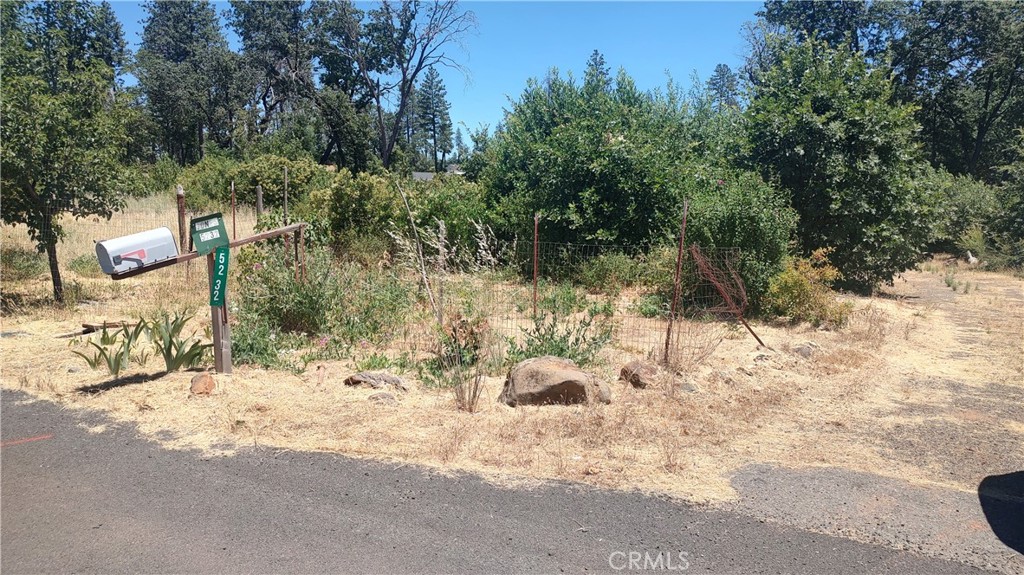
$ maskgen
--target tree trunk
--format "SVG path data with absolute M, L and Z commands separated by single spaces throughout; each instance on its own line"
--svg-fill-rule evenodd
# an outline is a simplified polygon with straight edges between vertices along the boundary
M 55 239 L 46 245 L 46 249 L 51 275 L 53 287 L 54 299 L 57 304 L 64 304 L 64 291 L 57 259 Z
M 332 154 L 337 141 L 337 138 L 332 134 L 321 157 L 320 156 L 319 164 L 324 165 L 328 164 L 330 160 L 331 154 Z

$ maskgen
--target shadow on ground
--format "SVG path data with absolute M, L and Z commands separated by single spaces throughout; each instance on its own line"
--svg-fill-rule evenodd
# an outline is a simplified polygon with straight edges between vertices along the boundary
M 1005 545 L 1019 553 L 1024 554 L 1024 470 L 1001 475 L 993 475 L 984 478 L 978 488 L 978 496 L 982 510 L 993 532 Z
M 156 380 L 168 374 L 164 371 L 151 374 L 146 373 L 112 379 L 110 380 L 77 388 L 76 391 L 84 393 L 93 394 L 125 386 L 144 383 Z

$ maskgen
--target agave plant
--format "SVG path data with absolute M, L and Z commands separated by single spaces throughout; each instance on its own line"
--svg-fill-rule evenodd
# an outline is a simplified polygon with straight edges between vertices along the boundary
M 118 378 L 122 370 L 130 364 L 133 349 L 140 336 L 147 329 L 147 323 L 143 320 L 131 328 L 127 326 L 110 333 L 105 327 L 100 335 L 99 343 L 92 341 L 88 343 L 98 351 L 91 356 L 78 351 L 72 352 L 83 358 L 92 369 L 96 369 L 100 364 L 105 364 L 110 375 Z
M 201 360 L 207 348 L 211 348 L 213 344 L 203 344 L 192 335 L 183 338 L 181 334 L 187 322 L 194 316 L 187 312 L 181 313 L 175 312 L 173 318 L 164 311 L 161 316 L 148 323 L 148 331 L 156 349 L 163 358 L 168 372 L 180 370 L 182 367 L 189 368 L 196 366 Z

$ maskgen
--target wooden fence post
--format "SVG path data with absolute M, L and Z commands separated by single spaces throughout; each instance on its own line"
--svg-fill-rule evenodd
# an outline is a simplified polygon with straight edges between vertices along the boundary
M 232 221 L 232 226 L 233 230 L 232 239 L 237 239 L 236 209 L 235 183 L 233 179 L 231 182 L 231 199 Z
M 227 320 L 227 304 L 226 284 L 223 288 L 225 292 L 223 306 L 211 306 L 211 314 L 213 338 L 214 366 L 217 373 L 232 374 L 232 362 L 230 326 Z M 207 255 L 209 281 L 212 287 L 215 274 L 214 270 L 215 260 L 214 252 Z
M 180 252 L 185 253 L 188 251 L 187 246 L 187 241 L 185 217 L 186 209 L 185 193 L 183 187 L 179 184 L 176 191 L 176 197 L 178 217 L 179 232 Z M 186 263 L 185 271 L 186 283 L 190 280 L 191 263 Z
M 284 182 L 283 205 L 283 216 L 284 220 L 283 223 L 285 226 L 289 225 L 288 208 L 288 170 L 286 165 L 284 168 Z
M 261 216 L 264 210 L 263 203 L 263 190 L 261 185 L 257 184 L 255 189 L 256 195 L 256 208 L 257 216 Z

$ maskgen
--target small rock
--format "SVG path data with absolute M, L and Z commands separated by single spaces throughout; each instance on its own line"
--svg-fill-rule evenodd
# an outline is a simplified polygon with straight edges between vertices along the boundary
M 804 343 L 800 344 L 793 348 L 793 352 L 798 355 L 806 359 L 810 359 L 814 354 L 819 347 L 818 345 L 813 342 L 808 341 Z
M 635 388 L 644 389 L 655 385 L 660 370 L 657 364 L 648 361 L 634 360 L 622 367 L 620 373 L 620 379 L 628 382 Z
M 209 395 L 215 390 L 215 381 L 211 374 L 203 372 L 197 375 L 192 378 L 190 392 L 195 395 Z
M 67 369 L 67 373 L 77 373 L 81 371 L 80 367 L 74 366 L 69 366 Z
M 401 404 L 393 394 L 385 392 L 380 392 L 369 396 L 368 401 L 388 406 L 398 406 Z
M 384 372 L 360 372 L 349 377 L 344 380 L 344 384 L 349 386 L 366 385 L 374 389 L 381 389 L 388 385 L 393 387 L 402 391 L 408 391 L 409 387 L 400 377 Z
M 753 361 L 756 363 L 762 362 L 766 362 L 771 360 L 771 356 L 767 354 L 758 354 L 754 356 Z
M 752 376 L 754 375 L 752 371 L 748 368 L 744 367 L 740 366 L 742 367 L 737 367 L 736 370 L 743 374 L 748 376 Z

